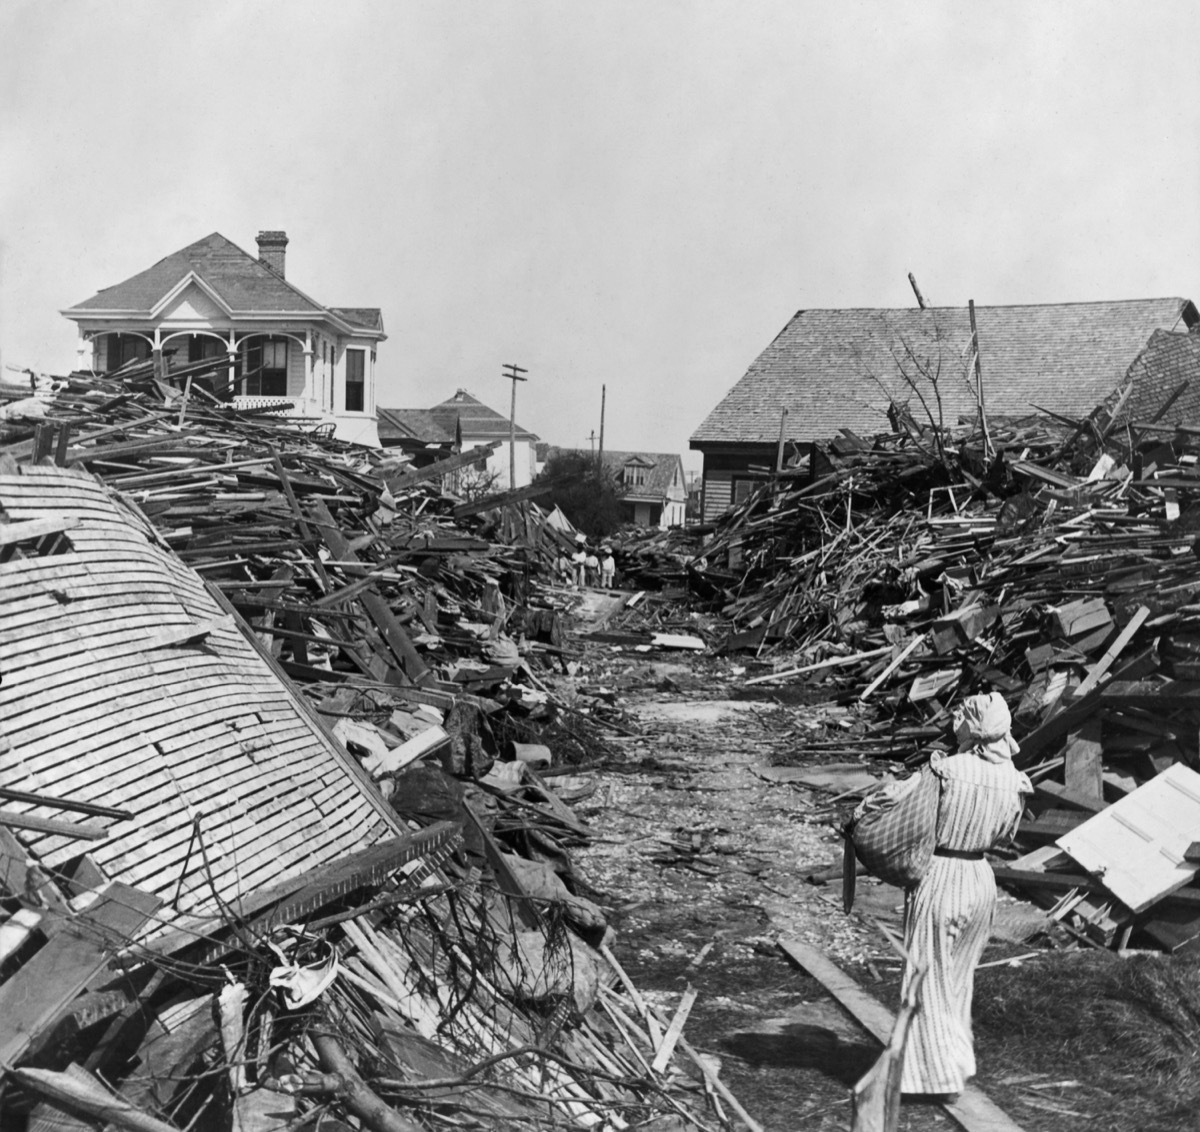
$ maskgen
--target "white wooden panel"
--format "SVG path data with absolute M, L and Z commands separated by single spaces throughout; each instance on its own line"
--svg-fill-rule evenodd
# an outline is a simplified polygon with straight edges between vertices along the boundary
M 1200 774 L 1181 764 L 1176 764 L 1057 840 L 1056 844 L 1092 874 L 1097 875 L 1107 889 L 1134 912 L 1142 911 L 1163 897 L 1189 883 L 1200 866 L 1183 861 L 1183 854 L 1195 840 L 1200 840 Z

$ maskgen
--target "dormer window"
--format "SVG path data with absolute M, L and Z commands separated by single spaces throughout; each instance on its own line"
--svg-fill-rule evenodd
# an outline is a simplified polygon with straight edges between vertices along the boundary
M 640 456 L 633 456 L 625 462 L 622 468 L 621 479 L 624 487 L 643 487 L 647 482 L 649 470 L 654 467 L 654 463 Z

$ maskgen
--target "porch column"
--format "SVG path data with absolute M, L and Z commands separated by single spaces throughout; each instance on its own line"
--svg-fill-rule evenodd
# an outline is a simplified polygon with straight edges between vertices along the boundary
M 152 348 L 153 375 L 156 380 L 162 380 L 164 376 L 161 334 L 161 328 L 155 327 Z
M 235 383 L 235 371 L 237 356 L 237 347 L 234 328 L 230 328 L 228 336 L 227 351 L 227 359 L 228 363 L 227 378 L 230 389 L 230 396 L 236 396 L 238 392 Z
M 94 371 L 96 363 L 94 333 L 81 330 L 77 349 L 77 359 L 76 370 L 81 371 Z
M 311 401 L 317 398 L 314 388 L 314 375 L 313 362 L 314 352 L 312 331 L 310 327 L 306 332 L 305 345 L 303 351 L 305 362 L 305 375 L 303 395 L 304 399 Z

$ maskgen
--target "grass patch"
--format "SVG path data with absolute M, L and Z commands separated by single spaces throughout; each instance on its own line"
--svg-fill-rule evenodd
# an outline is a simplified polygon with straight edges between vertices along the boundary
M 1163 1132 L 1197 1128 L 1200 1105 L 1200 958 L 1136 957 L 1124 961 L 1107 952 L 1057 952 L 1017 969 L 1003 968 L 978 973 L 973 1016 L 981 1069 L 988 1083 L 1033 1072 L 1086 1083 L 1089 1091 L 1072 1096 L 1092 1112 L 1094 1129 L 1139 1127 Z

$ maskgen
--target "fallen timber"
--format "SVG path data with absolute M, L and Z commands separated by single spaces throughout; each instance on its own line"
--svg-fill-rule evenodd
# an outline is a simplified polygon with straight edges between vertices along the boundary
M 570 847 L 592 836 L 552 787 L 518 757 L 533 742 L 567 764 L 603 761 L 608 733 L 629 733 L 615 707 L 581 712 L 549 695 L 538 672 L 562 664 L 560 616 L 576 598 L 538 585 L 565 543 L 529 499 L 489 501 L 482 513 L 454 518 L 453 472 L 476 453 L 417 470 L 389 453 L 345 445 L 269 413 L 242 414 L 193 385 L 185 392 L 134 366 L 118 380 L 71 374 L 47 399 L 0 424 L 0 706 L 0 756 L 11 823 L 0 822 L 0 1000 L 21 1024 L 4 1033 L 0 1119 L 109 1121 L 120 1128 L 286 1128 L 351 1116 L 369 1128 L 645 1125 L 664 1115 L 680 1128 L 712 1129 L 730 1120 L 689 1088 L 659 1027 L 631 1019 L 627 978 L 613 967 L 604 912 L 572 891 Z M 701 1064 L 717 1096 L 729 1091 Z
M 724 648 L 752 657 L 746 683 L 860 704 L 853 728 L 806 742 L 813 755 L 875 757 L 918 764 L 933 750 L 951 750 L 950 715 L 959 699 L 976 691 L 999 690 L 1010 703 L 1022 765 L 1037 786 L 1013 850 L 995 857 L 1001 883 L 1045 905 L 1100 945 L 1200 951 L 1199 863 L 1186 857 L 1200 829 L 1200 552 L 1200 455 L 1195 430 L 1185 427 L 1108 428 L 1103 407 L 1084 423 L 1046 416 L 990 424 L 995 459 L 983 461 L 981 437 L 968 426 L 947 433 L 941 458 L 928 430 L 837 438 L 808 466 L 782 470 L 722 520 L 686 563 L 689 586 L 729 625 Z

